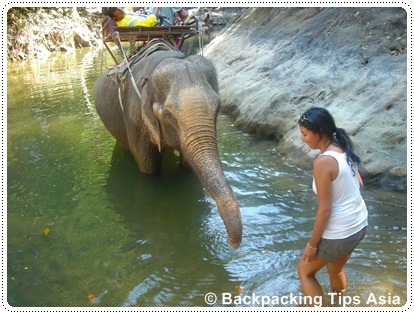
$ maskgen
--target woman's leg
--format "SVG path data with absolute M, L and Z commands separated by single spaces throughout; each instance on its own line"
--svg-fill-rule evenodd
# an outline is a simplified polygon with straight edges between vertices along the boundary
M 344 292 L 347 288 L 347 283 L 346 276 L 345 272 L 343 268 L 346 263 L 351 255 L 352 254 L 347 254 L 338 261 L 334 263 L 329 263 L 327 264 L 327 268 L 330 280 L 331 286 L 334 291 L 338 293 L 340 292 Z
M 341 259 L 334 263 L 328 263 L 327 267 L 330 279 L 331 286 L 334 291 L 338 293 L 343 292 L 347 289 L 347 283 L 346 276 L 345 272 L 343 268 L 346 263 L 350 257 L 353 250 L 364 237 L 366 233 L 367 227 L 364 227 L 361 231 L 346 239 L 345 240 L 347 247 L 349 253 L 343 256 Z M 351 245 L 352 247 L 348 247 Z
M 313 302 L 318 295 L 322 300 L 322 306 L 326 306 L 325 300 L 322 289 L 320 285 L 315 276 L 318 271 L 328 263 L 317 255 L 314 261 L 310 262 L 305 262 L 301 259 L 298 265 L 298 272 L 299 278 L 301 282 L 303 292 L 306 296 L 310 296 L 312 300 L 311 306 L 315 305 Z

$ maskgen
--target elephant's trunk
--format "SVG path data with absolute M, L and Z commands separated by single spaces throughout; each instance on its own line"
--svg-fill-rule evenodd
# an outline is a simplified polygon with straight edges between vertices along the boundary
M 239 247 L 242 239 L 242 221 L 237 199 L 232 189 L 224 175 L 221 163 L 219 158 L 214 123 L 206 122 L 204 125 L 199 119 L 194 126 L 187 129 L 186 136 L 182 144 L 182 152 L 186 160 L 197 174 L 208 195 L 214 199 L 216 203 L 221 217 L 226 227 L 228 236 L 228 243 L 235 249 Z

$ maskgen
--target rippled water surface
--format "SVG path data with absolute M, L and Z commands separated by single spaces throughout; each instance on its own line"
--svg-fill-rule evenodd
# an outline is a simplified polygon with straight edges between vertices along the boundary
M 214 202 L 206 196 L 198 180 L 192 173 L 178 170 L 176 156 L 166 153 L 163 175 L 154 177 L 140 174 L 129 152 L 115 146 L 114 140 L 103 127 L 93 105 L 93 86 L 102 68 L 112 65 L 108 55 L 96 50 L 84 50 L 71 54 L 53 57 L 47 61 L 8 66 L 7 121 L 7 301 L 13 307 L 53 306 L 108 307 L 149 306 L 206 306 L 213 292 L 217 297 L 216 305 L 240 306 L 237 302 L 230 304 L 223 296 L 230 296 L 233 301 L 242 296 L 301 296 L 301 287 L 296 272 L 296 266 L 312 229 L 315 213 L 316 199 L 310 187 L 312 177 L 310 172 L 295 168 L 275 152 L 275 143 L 269 140 L 260 140 L 234 128 L 231 117 L 219 115 L 218 136 L 219 147 L 225 173 L 238 197 L 244 224 L 244 239 L 240 248 L 234 252 L 226 243 L 226 232 Z M 375 187 L 368 187 L 363 191 L 370 213 L 370 226 L 365 240 L 356 250 L 347 267 L 349 294 L 359 300 L 360 306 L 375 306 L 372 296 L 385 296 L 387 301 L 399 299 L 402 306 L 407 300 L 407 224 L 406 193 Z M 329 293 L 329 282 L 326 272 L 322 271 L 319 277 L 325 291 Z M 278 306 L 296 306 L 291 300 Z M 251 301 L 244 306 L 259 306 Z

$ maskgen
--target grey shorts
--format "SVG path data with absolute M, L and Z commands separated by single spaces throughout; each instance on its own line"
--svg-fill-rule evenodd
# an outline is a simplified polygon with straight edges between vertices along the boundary
M 329 263 L 334 263 L 341 259 L 345 255 L 352 253 L 355 248 L 361 241 L 365 236 L 367 227 L 365 227 L 358 232 L 344 239 L 325 239 L 323 238 L 319 241 L 317 249 L 317 255 L 324 259 Z

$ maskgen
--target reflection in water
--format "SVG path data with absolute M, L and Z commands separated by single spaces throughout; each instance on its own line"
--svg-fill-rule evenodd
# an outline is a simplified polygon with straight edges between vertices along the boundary
M 178 168 L 178 159 L 171 153 L 165 153 L 162 175 L 150 176 L 139 173 L 131 154 L 116 145 L 101 123 L 93 106 L 93 85 L 99 75 L 102 59 L 104 68 L 111 65 L 111 59 L 99 51 L 91 50 L 57 57 L 44 63 L 8 66 L 7 177 L 7 292 L 8 304 L 15 306 L 206 306 L 205 295 L 213 291 L 218 297 L 216 305 L 224 305 L 221 293 L 230 293 L 233 298 L 242 294 L 235 286 L 243 286 L 242 295 L 264 295 L 270 296 L 301 295 L 300 284 L 296 274 L 297 263 L 312 229 L 315 213 L 316 199 L 310 187 L 311 173 L 291 166 L 274 152 L 274 143 L 269 140 L 259 140 L 234 128 L 230 117 L 219 115 L 218 141 L 225 174 L 238 197 L 243 218 L 244 236 L 241 248 L 234 252 L 226 242 L 226 231 L 214 202 L 206 196 L 200 183 L 192 172 Z M 402 305 L 406 301 L 407 251 L 406 193 L 368 186 L 364 192 L 370 215 L 370 228 L 366 238 L 356 250 L 347 267 L 349 294 L 360 297 L 362 306 L 375 306 L 365 302 L 371 294 L 400 296 Z M 329 279 L 323 271 L 320 280 L 325 290 L 329 292 Z

